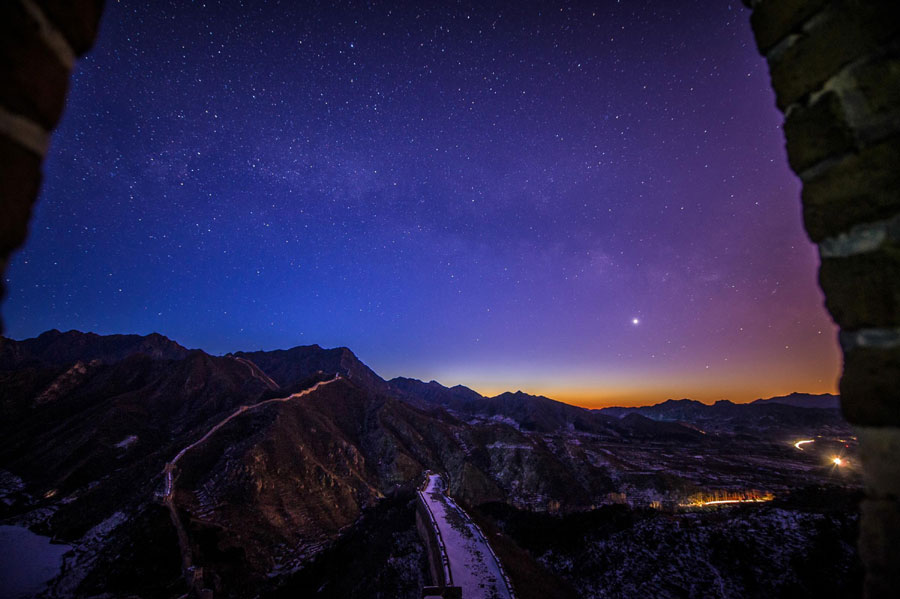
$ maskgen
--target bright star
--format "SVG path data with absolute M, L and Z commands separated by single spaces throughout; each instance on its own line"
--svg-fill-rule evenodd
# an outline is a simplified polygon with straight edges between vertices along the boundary
M 633 318 L 631 322 L 632 322 L 633 325 L 637 325 L 641 322 L 640 321 L 636 316 L 635 318 Z

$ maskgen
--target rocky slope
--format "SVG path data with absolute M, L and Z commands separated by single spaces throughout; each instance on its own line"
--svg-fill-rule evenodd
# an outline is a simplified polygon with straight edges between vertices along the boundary
M 317 345 L 299 346 L 286 350 L 247 352 L 237 352 L 228 356 L 247 359 L 257 366 L 281 386 L 289 388 L 306 379 L 314 372 L 334 373 L 338 371 L 364 388 L 377 392 L 386 393 L 389 389 L 385 381 L 364 364 L 347 348 L 324 349 Z
M 482 506 L 481 511 L 496 527 L 528 550 L 545 566 L 577 589 L 570 597 L 705 597 L 723 599 L 734 597 L 758 598 L 781 597 L 861 597 L 862 567 L 854 547 L 859 525 L 855 507 L 862 493 L 831 488 L 801 489 L 769 504 L 728 509 L 674 513 L 663 517 L 651 510 L 635 510 L 613 505 L 588 513 L 558 516 L 521 511 L 499 503 Z
M 188 350 L 159 335 L 144 337 L 49 332 L 34 340 L 3 340 L 0 379 L 5 392 L 0 403 L 0 467 L 23 484 L 3 498 L 2 517 L 27 524 L 77 547 L 55 587 L 56 595 L 87 595 L 109 591 L 163 596 L 185 584 L 178 565 L 178 543 L 162 504 L 164 464 L 241 406 L 289 395 L 339 372 L 344 378 L 298 401 L 275 403 L 235 418 L 179 460 L 173 498 L 205 585 L 225 596 L 241 596 L 250 588 L 271 588 L 326 547 L 384 497 L 416 480 L 427 467 L 449 473 L 455 495 L 469 502 L 508 501 L 541 509 L 580 508 L 600 501 L 611 489 L 605 469 L 578 457 L 578 447 L 552 435 L 574 429 L 613 436 L 653 434 L 617 425 L 615 420 L 541 398 L 511 394 L 449 409 L 411 382 L 404 391 L 385 382 L 344 348 L 299 347 L 284 351 L 239 353 L 219 357 Z M 480 401 L 478 394 L 455 390 L 460 399 Z
M 710 487 L 783 489 L 797 471 L 812 481 L 832 481 L 837 474 L 789 445 L 734 445 L 734 435 L 703 432 L 672 419 L 591 411 L 519 392 L 485 398 L 470 389 L 406 379 L 383 380 L 345 348 L 325 349 L 316 346 L 215 356 L 185 348 L 161 336 L 109 336 L 53 331 L 27 341 L 0 339 L 0 522 L 25 525 L 73 545 L 63 572 L 52 584 L 47 597 L 127 596 L 172 597 L 198 587 L 212 589 L 216 597 L 246 597 L 305 590 L 363 588 L 323 579 L 331 566 L 368 538 L 386 548 L 394 538 L 396 560 L 383 567 L 368 558 L 374 595 L 415 597 L 422 578 L 420 547 L 409 529 L 412 488 L 426 468 L 447 474 L 452 495 L 471 507 L 496 502 L 532 512 L 567 514 L 623 501 L 637 506 L 676 500 Z M 755 408 L 769 413 L 824 412 L 774 404 Z M 288 397 L 336 375 L 341 377 L 296 400 L 266 402 Z M 181 451 L 170 489 L 163 470 Z M 185 544 L 192 559 L 190 570 L 182 571 Z M 700 455 L 716 456 L 706 463 L 695 460 Z

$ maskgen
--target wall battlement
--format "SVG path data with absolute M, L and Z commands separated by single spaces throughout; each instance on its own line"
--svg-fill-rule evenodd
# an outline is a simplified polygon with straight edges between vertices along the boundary
M 777 106 L 785 115 L 786 154 L 790 165 L 803 182 L 802 201 L 805 227 L 812 241 L 818 245 L 821 262 L 819 281 L 825 295 L 826 306 L 841 330 L 840 341 L 845 362 L 839 390 L 845 417 L 857 428 L 867 493 L 861 507 L 860 553 L 866 568 L 865 594 L 869 597 L 892 597 L 900 587 L 900 485 L 900 365 L 900 115 L 900 20 L 894 0 L 743 0 L 752 9 L 751 22 L 759 50 L 768 63 Z

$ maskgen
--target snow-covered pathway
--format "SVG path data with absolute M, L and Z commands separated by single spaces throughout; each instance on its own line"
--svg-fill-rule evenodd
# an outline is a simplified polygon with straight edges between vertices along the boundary
M 420 493 L 436 522 L 447 553 L 454 586 L 462 587 L 464 599 L 515 599 L 497 558 L 480 530 L 463 510 L 457 506 L 453 500 L 446 495 L 443 480 L 439 474 L 429 473 L 425 488 Z

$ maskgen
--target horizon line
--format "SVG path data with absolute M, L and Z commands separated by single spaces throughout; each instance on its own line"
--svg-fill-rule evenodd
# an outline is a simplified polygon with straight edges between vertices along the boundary
M 75 333 L 88 335 L 107 336 L 115 335 L 145 337 L 157 335 L 190 351 L 201 351 L 211 356 L 225 357 L 236 352 L 251 353 L 257 351 L 267 352 L 284 351 L 300 347 L 317 347 L 324 350 L 347 349 L 363 364 L 378 376 L 387 382 L 396 378 L 405 378 L 417 380 L 423 383 L 436 383 L 447 389 L 457 386 L 463 386 L 486 398 L 496 397 L 508 393 L 522 393 L 535 397 L 544 397 L 550 400 L 590 410 L 599 410 L 609 408 L 633 408 L 650 407 L 671 401 L 691 401 L 710 406 L 722 401 L 738 405 L 749 404 L 756 401 L 789 396 L 795 394 L 819 396 L 826 395 L 839 398 L 840 394 L 829 391 L 816 392 L 812 391 L 795 391 L 776 393 L 768 395 L 764 393 L 744 400 L 736 400 L 721 396 L 710 398 L 708 393 L 699 393 L 700 399 L 695 399 L 696 394 L 692 393 L 672 395 L 663 399 L 647 397 L 645 393 L 632 389 L 622 392 L 626 397 L 608 397 L 614 391 L 597 387 L 573 391 L 542 389 L 532 391 L 521 388 L 516 389 L 484 383 L 468 384 L 464 383 L 444 384 L 434 378 L 426 377 L 419 378 L 405 374 L 389 378 L 383 377 L 364 361 L 347 345 L 338 345 L 334 347 L 324 347 L 318 343 L 300 344 L 284 348 L 248 350 L 233 350 L 221 353 L 215 353 L 199 347 L 190 349 L 166 334 L 155 331 L 148 333 L 99 333 L 72 328 L 65 331 L 52 327 L 34 336 L 18 339 L 1 336 L 14 341 L 24 341 L 37 338 L 47 333 L 56 332 L 60 334 Z M 630 400 L 626 398 L 630 395 L 634 399 Z

